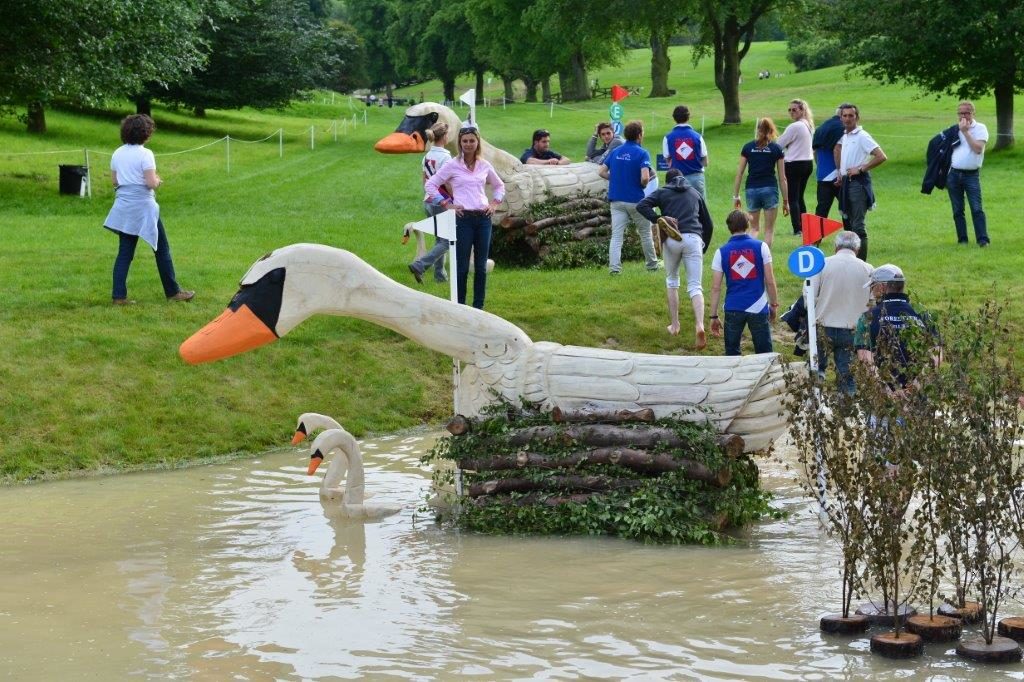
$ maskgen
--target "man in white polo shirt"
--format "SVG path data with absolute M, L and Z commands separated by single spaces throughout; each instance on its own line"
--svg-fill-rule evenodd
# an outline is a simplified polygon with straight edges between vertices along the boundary
M 837 145 L 836 160 L 839 173 L 836 183 L 840 190 L 840 210 L 849 221 L 849 229 L 857 234 L 861 240 L 861 246 L 856 256 L 862 260 L 867 260 L 868 238 L 866 230 L 866 213 L 876 204 L 869 170 L 885 162 L 887 158 L 881 148 L 859 124 L 859 109 L 853 104 L 843 104 L 840 108 L 840 118 L 844 128 L 844 134 Z
M 971 101 L 961 101 L 957 108 L 959 135 L 959 144 L 953 147 L 950 170 L 947 177 L 947 189 L 950 198 L 957 237 L 959 244 L 968 244 L 964 204 L 965 192 L 971 211 L 976 241 L 980 247 L 986 247 L 989 243 L 986 216 L 983 209 L 980 181 L 980 169 L 983 162 L 988 133 L 986 126 L 974 119 L 975 107 Z
M 828 354 L 824 338 L 831 348 L 835 360 L 838 389 L 850 397 L 854 394 L 855 386 L 850 367 L 855 356 L 854 333 L 861 315 L 867 311 L 869 300 L 868 283 L 873 269 L 871 265 L 857 258 L 856 254 L 861 244 L 860 236 L 851 231 L 842 231 L 837 234 L 834 242 L 835 254 L 825 259 L 825 266 L 821 273 L 812 279 L 815 301 L 817 322 L 822 328 L 819 337 L 819 367 L 822 375 L 828 364 Z

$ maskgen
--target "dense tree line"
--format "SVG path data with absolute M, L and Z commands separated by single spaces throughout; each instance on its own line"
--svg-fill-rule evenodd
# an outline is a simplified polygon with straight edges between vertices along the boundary
M 21 111 L 31 130 L 45 130 L 45 107 L 53 102 L 94 105 L 116 98 L 133 98 L 144 112 L 153 98 L 190 107 L 200 114 L 208 107 L 278 106 L 313 88 L 327 87 L 344 91 L 366 86 L 390 92 L 395 84 L 436 78 L 442 82 L 445 99 L 455 99 L 455 78 L 474 75 L 479 98 L 487 72 L 503 80 L 505 98 L 514 98 L 513 82 L 523 82 L 526 102 L 550 97 L 554 78 L 563 100 L 582 100 L 591 98 L 590 70 L 618 62 L 628 46 L 649 45 L 651 52 L 649 97 L 669 97 L 669 46 L 682 40 L 694 46 L 693 60 L 712 59 L 715 84 L 722 94 L 725 124 L 741 121 L 739 90 L 741 64 L 755 38 L 791 37 L 791 58 L 803 69 L 850 62 L 881 81 L 905 81 L 931 92 L 977 97 L 995 93 L 999 147 L 1012 145 L 1013 95 L 1021 90 L 1024 67 L 1024 4 L 1010 0 L 994 0 L 965 14 L 959 5 L 931 0 L 907 0 L 881 4 L 868 0 L 611 0 L 596 4 L 587 0 L 167 0 L 0 0 L 0 114 Z

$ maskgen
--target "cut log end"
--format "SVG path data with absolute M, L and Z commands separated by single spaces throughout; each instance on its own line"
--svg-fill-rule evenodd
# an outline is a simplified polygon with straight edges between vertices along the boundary
M 1024 618 L 1018 617 L 1009 617 L 1001 620 L 998 624 L 998 634 L 1004 637 L 1007 637 L 1019 642 L 1024 640 Z
M 937 615 L 933 617 L 926 615 L 916 615 L 907 619 L 906 628 L 908 632 L 919 635 L 925 642 L 947 642 L 954 641 L 960 638 L 962 633 L 962 624 L 959 619 L 945 616 Z
M 901 604 L 894 615 L 891 610 L 884 609 L 871 603 L 865 603 L 856 609 L 856 614 L 866 616 L 873 625 L 894 626 L 897 616 L 901 623 L 905 623 L 908 618 L 918 614 L 915 608 L 905 604 Z
M 895 632 L 887 632 L 873 635 L 870 640 L 870 650 L 874 653 L 888 658 L 901 659 L 917 657 L 923 653 L 924 641 L 921 636 L 908 632 L 901 632 L 897 639 Z
M 951 617 L 958 618 L 965 624 L 974 624 L 981 620 L 983 613 L 980 603 L 977 602 L 967 601 L 962 609 L 947 603 L 942 604 L 937 610 L 940 615 Z
M 469 432 L 471 427 L 470 421 L 464 415 L 456 415 L 446 424 L 446 428 L 453 436 L 459 436 Z
M 830 614 L 820 618 L 819 625 L 821 631 L 831 634 L 849 635 L 862 633 L 867 630 L 870 624 L 866 616 L 853 615 L 848 617 L 844 617 L 840 614 Z
M 993 638 L 992 644 L 987 644 L 984 639 L 973 639 L 960 642 L 956 649 L 957 655 L 977 662 L 994 663 L 1004 663 L 1019 662 L 1022 657 L 1022 651 L 1017 642 L 1009 638 L 997 636 Z

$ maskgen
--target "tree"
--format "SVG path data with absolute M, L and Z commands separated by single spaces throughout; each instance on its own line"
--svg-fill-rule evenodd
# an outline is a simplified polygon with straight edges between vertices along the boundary
M 445 100 L 455 100 L 455 78 L 462 73 L 478 71 L 482 66 L 476 55 L 476 43 L 473 30 L 466 16 L 466 1 L 450 2 L 440 6 L 430 0 L 406 0 L 392 25 L 387 30 L 385 35 L 393 51 L 395 65 L 398 70 L 417 74 L 422 77 L 436 76 L 442 83 Z M 477 95 L 482 97 L 482 88 L 478 88 Z
M 758 20 L 769 11 L 789 0 L 700 0 L 703 17 L 700 36 L 693 53 L 695 63 L 709 54 L 713 55 L 715 84 L 722 94 L 725 112 L 723 124 L 741 123 L 739 95 L 740 65 L 749 50 Z
M 879 3 L 872 0 L 851 0 L 843 2 L 842 17 L 858 17 L 856 31 L 844 31 L 837 24 L 836 33 L 843 41 L 854 63 L 859 65 L 865 74 L 885 82 L 906 82 L 933 93 L 946 93 L 963 98 L 975 98 L 994 93 L 996 107 L 997 133 L 994 149 L 1004 149 L 1013 146 L 1013 96 L 1024 86 L 1024 6 L 1017 0 L 997 0 L 965 6 L 954 3 L 911 0 L 889 3 Z
M 341 92 L 347 92 L 363 86 L 368 82 L 366 70 L 366 53 L 362 41 L 351 24 L 331 19 L 328 23 L 328 30 L 331 36 L 331 48 L 336 59 L 336 64 L 331 68 L 325 85 L 331 89 Z
M 233 0 L 215 5 L 216 13 L 206 31 L 210 54 L 205 66 L 172 84 L 163 92 L 153 93 L 161 98 L 193 107 L 200 115 L 207 108 L 271 107 L 284 105 L 302 91 L 328 84 L 340 60 L 331 34 L 312 12 L 307 0 Z
M 394 60 L 395 48 L 387 36 L 388 28 L 398 21 L 399 14 L 390 0 L 353 0 L 346 3 L 347 15 L 350 22 L 355 28 L 363 42 L 366 56 L 366 72 L 371 88 L 385 87 L 388 96 L 392 94 L 392 85 L 400 79 Z
M 524 15 L 524 20 L 534 31 L 536 48 L 546 55 L 546 60 L 558 73 L 563 100 L 586 100 L 591 98 L 588 68 L 616 63 L 625 50 L 619 35 L 621 27 L 614 15 L 605 5 L 584 0 L 538 0 Z
M 54 0 L 7 0 L 4 9 L 4 20 L 0 26 L 0 106 L 9 112 L 15 107 L 26 106 L 28 129 L 33 132 L 45 132 L 45 106 L 55 101 L 96 106 L 109 98 L 135 95 L 148 82 L 167 83 L 201 65 L 203 41 L 199 31 L 205 0 L 138 0 L 131 2 L 116 0 L 77 0 L 73 3 Z

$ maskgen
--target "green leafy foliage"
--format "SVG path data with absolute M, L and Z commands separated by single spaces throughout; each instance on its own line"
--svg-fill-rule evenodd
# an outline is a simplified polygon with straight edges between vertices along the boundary
M 527 496 L 514 493 L 483 503 L 456 498 L 451 492 L 446 494 L 449 511 L 438 518 L 463 530 L 496 534 L 609 535 L 652 543 L 716 545 L 734 541 L 724 531 L 767 517 L 779 517 L 779 513 L 769 506 L 770 495 L 759 487 L 757 466 L 745 456 L 731 461 L 723 455 L 716 443 L 716 432 L 707 423 L 670 418 L 658 420 L 657 426 L 670 428 L 692 444 L 685 457 L 714 468 L 730 467 L 732 478 L 724 489 L 686 478 L 680 470 L 647 479 L 624 467 L 583 461 L 567 469 L 516 469 L 512 471 L 463 471 L 463 486 L 504 477 L 527 478 L 541 482 L 566 474 L 600 474 L 617 480 L 640 479 L 636 487 L 586 495 L 585 500 L 547 504 L 552 498 L 563 498 L 566 492 L 555 491 Z M 481 420 L 473 421 L 469 434 L 440 440 L 423 462 L 435 465 L 435 488 L 442 489 L 453 485 L 453 468 L 438 465 L 444 460 L 455 460 L 471 468 L 474 462 L 521 451 L 524 446 L 509 442 L 512 434 L 523 428 L 540 425 L 562 427 L 530 405 L 518 410 L 508 405 L 498 406 Z M 528 451 L 550 455 L 566 455 L 581 450 L 577 442 L 531 441 Z M 663 444 L 653 449 L 682 457 L 679 452 Z M 631 423 L 630 428 L 643 429 L 648 425 Z

